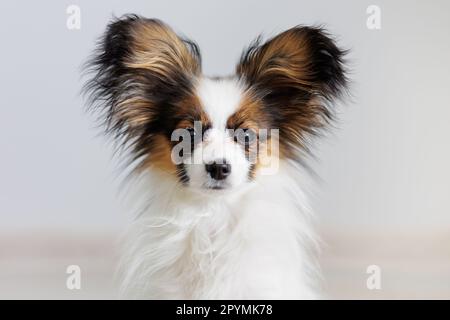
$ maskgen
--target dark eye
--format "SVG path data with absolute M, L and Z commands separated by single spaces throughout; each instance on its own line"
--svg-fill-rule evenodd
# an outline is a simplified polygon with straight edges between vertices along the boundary
M 185 129 L 190 133 L 191 150 L 193 150 L 195 145 L 197 144 L 199 136 L 198 135 L 197 131 L 193 127 L 189 127 Z
M 190 134 L 192 138 L 196 136 L 197 134 L 196 130 L 194 128 L 190 127 L 186 128 L 186 129 Z
M 252 129 L 238 129 L 235 135 L 234 136 L 234 141 L 237 142 L 244 144 L 247 147 L 254 143 L 254 142 L 256 139 L 256 134 L 254 130 Z

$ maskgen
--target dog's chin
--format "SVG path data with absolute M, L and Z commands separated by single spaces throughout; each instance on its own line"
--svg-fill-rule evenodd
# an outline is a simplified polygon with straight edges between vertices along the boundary
M 198 197 L 210 199 L 225 197 L 232 197 L 241 195 L 251 188 L 254 184 L 249 182 L 232 185 L 229 183 L 224 182 L 222 183 L 211 183 L 207 182 L 198 186 L 188 185 L 187 188 L 194 194 Z
M 224 195 L 232 193 L 235 191 L 235 188 L 229 185 L 225 184 L 214 184 L 212 185 L 203 185 L 200 187 L 200 191 L 206 194 L 214 196 L 215 195 Z
M 196 186 L 190 185 L 187 186 L 187 188 L 197 195 L 210 197 L 223 196 L 232 194 L 236 192 L 240 189 L 238 186 L 233 186 L 228 183 L 225 182 L 221 183 L 214 183 L 206 182 L 204 183 Z

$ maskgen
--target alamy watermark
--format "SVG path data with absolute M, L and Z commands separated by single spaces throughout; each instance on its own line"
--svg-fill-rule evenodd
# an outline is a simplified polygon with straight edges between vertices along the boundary
M 257 129 L 259 130 L 237 128 L 239 129 L 226 129 L 225 135 L 220 135 L 214 140 L 215 148 L 226 150 L 226 144 L 236 143 L 240 145 L 245 152 L 247 161 L 253 165 L 258 163 L 261 166 L 260 173 L 266 175 L 270 175 L 277 172 L 279 165 L 279 129 Z M 201 121 L 195 121 L 193 128 L 180 128 L 173 131 L 171 137 L 171 142 L 176 142 L 171 151 L 171 157 L 172 161 L 175 165 L 184 164 L 204 164 L 208 162 L 203 158 L 203 153 L 205 133 Z M 200 155 L 200 157 L 192 157 L 194 151 Z M 227 154 L 227 156 L 232 156 L 232 154 Z M 208 140 L 205 144 L 209 144 Z
M 72 30 L 80 30 L 81 28 L 81 10 L 79 6 L 77 5 L 71 5 L 67 7 L 66 12 L 67 16 L 66 25 L 67 29 Z
M 380 30 L 381 28 L 381 10 L 379 6 L 375 5 L 371 5 L 367 7 L 366 12 L 368 15 L 366 22 L 366 25 L 369 30 Z
M 66 273 L 69 275 L 66 280 L 66 285 L 67 289 L 72 290 L 80 290 L 81 288 L 81 270 L 80 266 L 76 265 L 69 265 L 66 269 Z
M 370 275 L 369 276 L 366 281 L 366 285 L 367 289 L 372 290 L 381 290 L 381 268 L 377 265 L 369 265 L 366 270 L 366 273 Z

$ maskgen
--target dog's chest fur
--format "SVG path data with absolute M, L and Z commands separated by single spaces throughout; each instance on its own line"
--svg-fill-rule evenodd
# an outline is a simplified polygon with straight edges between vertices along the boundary
M 300 188 L 293 168 L 287 166 L 275 176 L 262 177 L 246 190 L 239 194 L 207 197 L 188 194 L 175 182 L 159 174 L 149 174 L 143 181 L 140 193 L 150 189 L 155 194 L 129 230 L 127 237 L 127 245 L 122 263 L 123 291 L 128 297 L 174 299 L 223 299 L 312 298 L 316 296 L 311 287 L 310 276 L 314 269 L 308 251 L 315 238 L 308 221 L 309 209 L 305 196 Z

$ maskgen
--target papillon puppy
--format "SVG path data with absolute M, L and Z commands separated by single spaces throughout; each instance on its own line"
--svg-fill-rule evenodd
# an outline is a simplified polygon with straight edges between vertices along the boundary
M 88 67 L 91 77 L 85 87 L 91 107 L 98 112 L 120 149 L 124 151 L 134 177 L 136 204 L 141 208 L 128 231 L 121 267 L 122 291 L 127 298 L 184 299 L 309 299 L 318 297 L 314 281 L 317 277 L 312 249 L 316 243 L 310 220 L 311 213 L 304 183 L 308 179 L 303 164 L 311 137 L 322 131 L 333 117 L 332 103 L 344 93 L 347 83 L 344 62 L 344 53 L 321 27 L 296 26 L 262 43 L 259 38 L 244 51 L 233 75 L 224 77 L 208 77 L 202 74 L 200 50 L 194 42 L 178 35 L 163 21 L 127 15 L 110 23 Z

